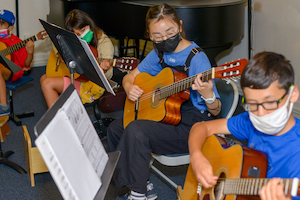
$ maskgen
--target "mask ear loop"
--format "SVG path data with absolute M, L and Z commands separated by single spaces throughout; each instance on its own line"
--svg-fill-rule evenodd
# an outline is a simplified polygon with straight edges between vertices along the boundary
M 90 31 L 90 27 L 89 24 L 87 28 L 80 36 L 80 38 L 82 38 Z

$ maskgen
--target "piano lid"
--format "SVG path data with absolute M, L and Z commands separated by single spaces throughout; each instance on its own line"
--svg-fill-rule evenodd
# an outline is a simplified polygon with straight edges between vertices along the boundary
M 213 64 L 215 56 L 222 51 L 229 48 L 234 42 L 241 40 L 244 34 L 245 11 L 247 0 L 169 0 L 165 2 L 174 7 L 177 11 L 179 17 L 183 22 L 183 27 L 185 31 L 187 39 L 195 41 L 198 45 L 204 49 Z M 145 28 L 145 19 L 147 11 L 151 6 L 162 3 L 162 1 L 156 0 L 124 0 L 120 1 L 114 0 L 63 0 L 65 14 L 75 8 L 79 9 L 89 14 L 95 20 L 96 24 L 106 32 L 109 36 L 113 36 L 120 38 L 128 36 L 133 39 L 144 38 Z
M 222 6 L 233 5 L 242 3 L 246 3 L 246 0 L 173 0 L 164 2 L 171 6 L 176 8 L 179 7 L 183 8 L 200 7 L 207 7 Z M 159 4 L 163 4 L 161 0 L 134 0 L 126 1 L 124 0 L 120 2 L 137 5 L 144 6 L 151 6 Z

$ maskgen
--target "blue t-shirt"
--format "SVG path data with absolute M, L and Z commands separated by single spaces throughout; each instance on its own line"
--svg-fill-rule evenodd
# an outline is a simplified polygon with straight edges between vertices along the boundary
M 255 129 L 250 120 L 248 112 L 245 112 L 241 114 L 228 119 L 227 126 L 232 135 L 241 140 L 248 140 L 248 147 L 265 152 L 268 158 L 268 163 L 267 178 L 277 177 L 286 178 L 293 178 L 295 177 L 300 178 L 300 119 L 295 118 L 296 123 L 288 132 L 282 135 L 278 136 L 274 136 L 265 134 Z M 300 199 L 299 197 L 292 199 Z
M 159 57 L 155 50 L 152 50 L 142 61 L 138 66 L 138 70 L 141 72 L 145 72 L 153 76 L 155 76 L 162 70 L 162 66 L 159 62 Z M 174 53 L 172 52 L 164 52 L 164 61 L 167 65 L 174 66 L 184 66 L 187 58 L 193 48 L 197 48 L 199 47 L 196 43 L 192 42 L 187 48 L 179 52 Z M 193 57 L 190 64 L 189 75 L 190 76 L 201 73 L 212 68 L 209 60 L 205 53 L 202 51 Z M 198 109 L 207 111 L 207 108 L 205 102 L 201 97 L 198 91 L 191 90 L 190 98 L 194 106 Z M 217 98 L 220 97 L 214 84 L 213 90 Z

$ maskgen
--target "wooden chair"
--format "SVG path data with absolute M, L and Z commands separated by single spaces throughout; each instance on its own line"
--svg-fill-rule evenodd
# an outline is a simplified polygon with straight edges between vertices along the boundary
M 38 149 L 36 148 L 38 147 L 32 147 L 31 139 L 27 128 L 24 124 L 23 127 L 23 131 L 24 147 L 25 157 L 26 167 L 32 187 L 34 187 L 35 186 L 34 175 L 38 173 L 48 172 L 49 171 Z
M 8 124 L 7 122 L 9 118 L 9 116 L 7 115 L 3 115 L 5 116 L 1 116 L 0 119 L 0 142 L 4 142 L 6 138 L 6 135 L 10 133 L 10 129 Z

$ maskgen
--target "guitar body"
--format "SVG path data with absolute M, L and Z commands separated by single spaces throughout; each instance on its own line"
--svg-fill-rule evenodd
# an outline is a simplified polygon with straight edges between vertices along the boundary
M 70 77 L 70 73 L 68 68 L 64 62 L 59 61 L 59 65 L 57 65 L 57 64 L 59 57 L 56 56 L 54 51 L 53 48 L 52 48 L 49 56 L 46 68 L 46 76 L 49 77 L 62 77 L 66 76 Z M 76 79 L 80 76 L 78 73 L 75 73 L 74 76 L 75 80 Z
M 70 73 L 69 69 L 65 63 L 60 61 L 58 65 L 57 64 L 59 57 L 56 56 L 54 51 L 53 48 L 52 48 L 49 56 L 46 68 L 46 76 L 49 77 L 62 77 L 66 76 L 70 77 Z M 92 52 L 96 59 L 98 57 L 98 53 L 96 48 L 90 45 L 89 46 Z M 74 73 L 74 79 L 76 79 L 80 77 L 80 74 L 76 73 Z
M 7 48 L 7 45 L 5 43 L 1 42 L 0 43 L 0 51 L 1 51 Z M 9 58 L 7 59 L 11 60 L 11 55 L 9 54 L 4 57 Z M 0 67 L 6 67 L 2 64 L 0 64 Z
M 180 107 L 183 102 L 189 99 L 189 90 L 177 93 L 167 98 L 157 100 L 154 96 L 158 97 L 160 92 L 160 88 L 166 86 L 183 79 L 186 78 L 186 74 L 177 71 L 170 68 L 164 68 L 160 73 L 153 77 L 147 73 L 142 73 L 138 74 L 135 79 L 134 84 L 138 85 L 144 92 L 137 102 L 132 101 L 126 98 L 125 102 L 124 111 L 124 115 L 123 120 L 124 128 L 132 121 L 139 119 L 158 121 L 166 123 L 175 125 L 179 123 L 181 119 Z
M 1 42 L 0 43 L 0 51 L 1 51 L 7 48 L 7 45 L 5 43 Z M 11 58 L 10 53 L 9 55 L 4 56 L 10 60 L 11 60 Z
M 267 168 L 267 157 L 264 153 L 245 147 L 239 145 L 235 145 L 228 148 L 223 148 L 220 143 L 216 136 L 212 136 L 207 138 L 202 148 L 202 151 L 205 156 L 210 162 L 213 167 L 213 173 L 220 178 L 228 178 L 232 179 L 245 178 L 253 178 L 249 175 L 249 171 L 254 167 L 260 170 L 259 176 L 254 178 L 264 178 L 266 176 Z M 212 199 L 213 200 L 231 200 L 256 199 L 260 198 L 257 196 L 246 196 L 228 195 L 224 196 L 222 193 L 222 185 L 221 183 L 212 188 L 206 189 L 202 187 L 200 196 L 197 195 L 198 182 L 190 165 L 188 169 L 183 192 L 182 199 L 185 200 L 195 199 L 206 200 Z

